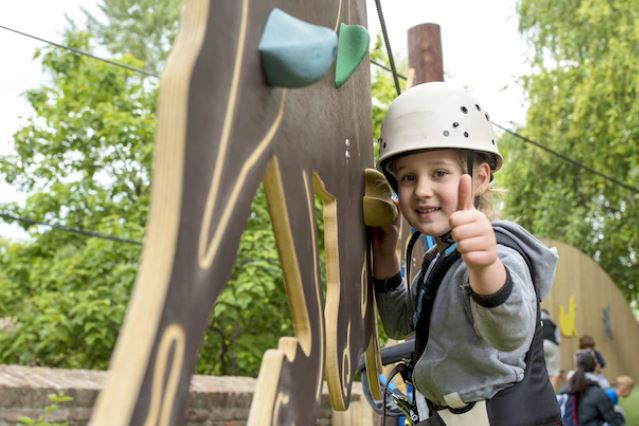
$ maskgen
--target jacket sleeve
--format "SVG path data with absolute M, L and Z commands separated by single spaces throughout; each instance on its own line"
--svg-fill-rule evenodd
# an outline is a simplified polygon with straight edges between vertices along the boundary
M 525 261 L 517 251 L 504 246 L 498 245 L 497 249 L 499 257 L 507 271 L 507 279 L 505 285 L 493 295 L 481 296 L 473 292 L 468 282 L 468 270 L 465 270 L 464 280 L 469 294 L 472 319 L 475 330 L 481 337 L 498 350 L 504 352 L 514 351 L 524 345 L 528 346 L 532 340 L 534 332 L 537 312 L 537 299 L 530 272 Z
M 623 422 L 619 418 L 616 413 L 613 405 L 611 401 L 606 394 L 602 391 L 597 393 L 596 405 L 598 411 L 602 416 L 605 420 L 609 426 L 623 426 Z
M 414 312 L 414 305 L 416 286 L 419 281 L 421 273 L 418 273 L 414 279 L 409 292 L 405 280 L 396 289 L 386 292 L 376 292 L 376 300 L 379 313 L 385 331 L 388 336 L 394 339 L 402 339 L 413 332 L 412 325 L 412 319 Z

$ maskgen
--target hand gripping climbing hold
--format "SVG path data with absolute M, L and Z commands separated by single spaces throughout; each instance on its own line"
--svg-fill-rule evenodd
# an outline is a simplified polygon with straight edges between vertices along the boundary
M 392 191 L 390 186 L 384 175 L 375 169 L 365 168 L 365 193 L 363 199 L 363 204 L 364 222 L 366 226 L 384 226 L 390 224 L 396 219 L 398 212 L 397 208 L 392 199 Z

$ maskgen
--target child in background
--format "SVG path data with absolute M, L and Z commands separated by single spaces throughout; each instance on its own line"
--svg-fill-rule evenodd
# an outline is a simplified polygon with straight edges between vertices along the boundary
M 591 349 L 595 355 L 597 363 L 597 367 L 594 373 L 597 377 L 597 379 L 601 387 L 605 389 L 611 387 L 609 382 L 604 375 L 602 371 L 606 365 L 605 360 L 602 354 L 595 348 L 596 344 L 594 338 L 589 335 L 582 335 L 579 340 L 579 350 Z
M 379 310 L 386 333 L 395 339 L 415 333 L 416 343 L 412 379 L 416 388 L 425 398 L 425 404 L 416 403 L 423 425 L 561 425 L 559 408 L 544 365 L 539 303 L 552 284 L 557 258 L 556 252 L 547 248 L 523 228 L 513 223 L 489 220 L 492 175 L 501 167 L 503 160 L 496 146 L 496 138 L 485 109 L 468 94 L 445 83 L 437 82 L 416 85 L 393 101 L 383 124 L 379 164 L 398 197 L 399 209 L 408 222 L 419 231 L 434 238 L 437 245 L 425 254 L 422 268 L 409 287 L 402 279 L 395 251 L 399 236 L 399 219 L 392 225 L 372 229 L 374 282 Z
M 599 384 L 594 373 L 598 364 L 593 349 L 583 349 L 575 353 L 575 369 L 568 381 L 562 388 L 561 394 L 569 394 L 575 396 L 577 403 L 577 410 L 576 412 L 578 421 L 576 424 L 584 426 L 600 426 L 606 423 L 610 426 L 622 426 L 623 424 L 616 414 L 612 403 L 604 391 Z
M 619 404 L 619 398 L 626 398 L 631 394 L 634 387 L 634 381 L 631 377 L 624 375 L 616 377 L 615 386 L 614 388 L 609 388 L 605 390 L 606 395 L 610 398 L 613 404 L 615 412 L 619 420 L 625 425 L 625 415 L 623 410 Z

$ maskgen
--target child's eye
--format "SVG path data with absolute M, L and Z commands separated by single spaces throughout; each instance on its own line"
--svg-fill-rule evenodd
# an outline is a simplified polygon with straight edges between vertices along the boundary
M 407 175 L 400 176 L 399 182 L 405 184 L 413 182 L 415 179 L 414 175 L 410 174 L 405 174 Z
M 435 177 L 438 178 L 442 178 L 448 175 L 450 173 L 444 170 L 438 170 L 433 173 L 434 178 Z

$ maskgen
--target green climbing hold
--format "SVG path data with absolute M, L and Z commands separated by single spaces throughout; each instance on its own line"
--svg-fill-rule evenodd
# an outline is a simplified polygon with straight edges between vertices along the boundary
M 263 70 L 270 85 L 278 87 L 296 88 L 308 86 L 324 77 L 334 61 L 336 53 L 337 41 L 337 36 L 331 29 L 302 21 L 276 8 L 269 15 L 259 46 Z
M 357 25 L 348 25 L 341 22 L 339 33 L 336 67 L 335 82 L 337 88 L 341 87 L 355 71 L 368 52 L 370 41 L 370 37 L 368 32 L 365 27 Z

